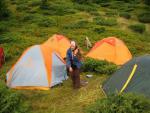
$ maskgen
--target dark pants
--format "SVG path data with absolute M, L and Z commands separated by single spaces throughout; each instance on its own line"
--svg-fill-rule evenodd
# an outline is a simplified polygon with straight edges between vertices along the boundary
M 70 74 L 73 84 L 73 88 L 78 89 L 76 88 L 80 88 L 80 69 L 76 68 L 74 68 L 72 72 Z

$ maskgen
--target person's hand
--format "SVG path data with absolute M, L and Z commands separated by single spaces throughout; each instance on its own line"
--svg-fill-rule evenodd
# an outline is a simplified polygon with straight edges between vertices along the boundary
M 69 72 L 72 72 L 73 70 L 71 66 L 69 69 Z

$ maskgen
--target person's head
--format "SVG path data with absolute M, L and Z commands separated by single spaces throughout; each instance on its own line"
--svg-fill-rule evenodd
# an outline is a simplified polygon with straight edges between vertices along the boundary
M 70 46 L 71 50 L 75 50 L 76 46 L 77 46 L 75 41 L 71 41 Z

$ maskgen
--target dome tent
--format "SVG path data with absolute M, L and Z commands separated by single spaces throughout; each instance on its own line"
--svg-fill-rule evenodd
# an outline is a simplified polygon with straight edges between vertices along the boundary
M 62 83 L 63 80 L 67 79 L 66 66 L 64 62 L 57 52 L 56 52 L 51 48 L 47 46 L 42 44 L 43 45 L 36 45 L 29 48 L 25 51 L 17 62 L 10 70 L 7 74 L 7 79 L 6 77 L 7 82 L 7 86 L 11 88 L 22 89 L 36 89 L 47 90 L 51 87 L 58 84 Z
M 122 92 L 130 92 L 143 94 L 149 97 L 150 97 L 150 68 L 149 70 L 150 62 L 150 55 L 144 55 L 146 56 L 142 56 L 134 58 L 125 64 L 117 71 L 108 79 L 105 81 L 102 87 L 106 94 L 109 95 L 117 92 L 121 93 Z
M 121 65 L 125 63 L 132 58 L 132 56 L 130 52 L 126 46 L 123 41 L 119 40 L 118 38 L 112 37 L 107 37 L 109 38 L 105 38 L 101 40 L 96 43 L 95 44 L 88 54 L 87 53 L 87 57 L 89 57 L 101 60 L 106 60 L 110 62 L 112 62 L 118 65 Z
M 68 49 L 70 46 L 70 42 L 68 38 L 62 35 L 54 34 L 53 36 L 49 38 L 46 42 L 42 43 L 44 44 L 51 47 L 52 48 L 61 55 L 62 58 L 65 58 L 66 57 L 66 53 Z

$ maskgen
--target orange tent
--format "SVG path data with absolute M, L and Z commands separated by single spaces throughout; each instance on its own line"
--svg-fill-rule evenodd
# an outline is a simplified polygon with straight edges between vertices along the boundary
M 125 63 L 132 58 L 132 56 L 130 52 L 124 43 L 124 42 L 114 37 L 107 37 L 109 38 L 105 38 L 100 41 L 98 41 L 87 55 L 87 57 L 89 57 L 101 60 L 106 60 L 110 62 L 112 62 L 118 65 L 121 65 Z
M 70 46 L 70 41 L 68 40 L 69 39 L 62 35 L 58 35 L 56 34 L 54 35 L 47 40 L 47 41 L 42 44 L 48 46 L 49 46 L 59 53 L 63 59 L 64 57 L 65 59 L 67 50 Z
M 11 88 L 20 89 L 31 89 L 48 90 L 49 88 L 61 83 L 68 78 L 67 76 L 66 69 L 66 65 L 64 61 L 59 55 L 59 54 L 50 47 L 49 47 L 45 45 L 34 45 L 36 46 L 29 47 L 22 55 L 16 63 L 9 71 L 7 74 L 6 81 L 7 79 L 7 86 Z

